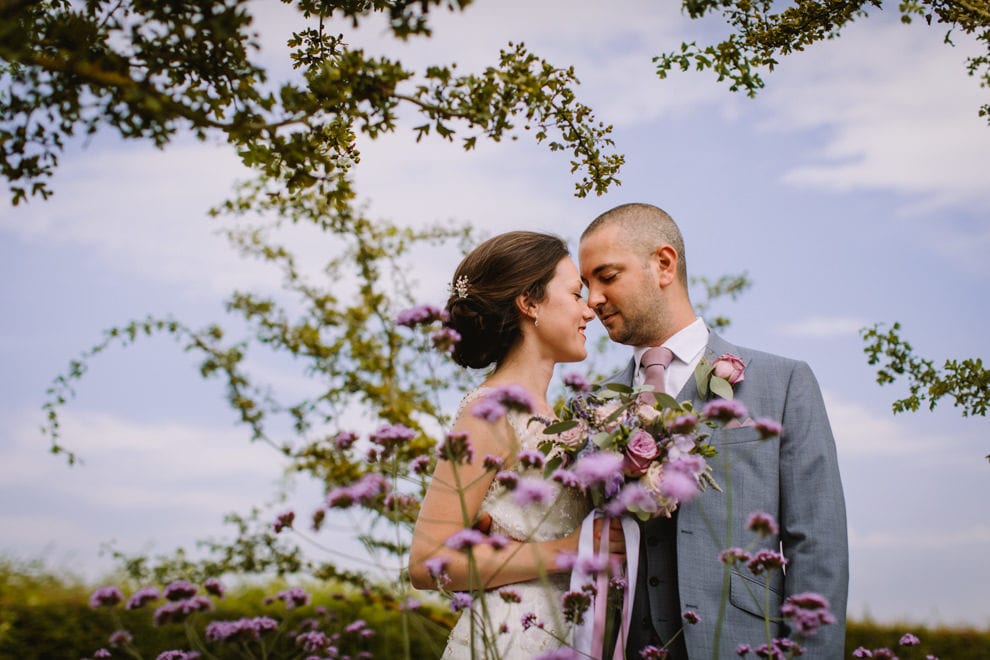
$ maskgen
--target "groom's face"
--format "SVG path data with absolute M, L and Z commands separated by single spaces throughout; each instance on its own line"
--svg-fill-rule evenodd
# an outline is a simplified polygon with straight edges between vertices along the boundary
M 580 242 L 579 256 L 582 281 L 588 288 L 588 305 L 592 307 L 613 341 L 633 346 L 647 346 L 662 341 L 663 300 L 657 271 L 648 255 L 639 253 L 628 247 L 621 237 L 621 227 L 614 225 L 600 228 Z

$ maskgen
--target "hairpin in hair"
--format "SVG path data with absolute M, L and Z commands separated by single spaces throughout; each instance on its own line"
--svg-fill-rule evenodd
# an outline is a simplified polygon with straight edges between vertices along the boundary
M 451 293 L 458 298 L 466 298 L 468 294 L 468 290 L 469 282 L 466 276 L 463 275 L 457 278 L 457 279 L 451 288 Z

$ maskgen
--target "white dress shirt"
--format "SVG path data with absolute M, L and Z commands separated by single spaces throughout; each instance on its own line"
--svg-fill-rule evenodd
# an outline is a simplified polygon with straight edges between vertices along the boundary
M 693 373 L 703 354 L 708 341 L 709 331 L 702 317 L 696 317 L 693 322 L 675 334 L 662 344 L 673 352 L 674 359 L 666 370 L 665 377 L 665 392 L 676 397 Z M 651 346 L 643 346 L 634 348 L 635 367 L 633 385 L 638 386 L 643 385 L 644 377 L 639 365 L 643 355 Z

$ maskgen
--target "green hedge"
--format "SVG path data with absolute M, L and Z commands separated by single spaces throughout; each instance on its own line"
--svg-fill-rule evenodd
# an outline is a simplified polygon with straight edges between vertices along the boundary
M 92 656 L 97 649 L 108 648 L 108 636 L 121 626 L 134 635 L 135 645 L 144 658 L 153 660 L 162 650 L 191 648 L 182 623 L 155 627 L 150 620 L 156 603 L 134 611 L 122 607 L 90 609 L 87 602 L 93 589 L 70 577 L 52 575 L 35 565 L 14 566 L 0 558 L 0 659 L 76 660 Z M 287 610 L 281 601 L 266 602 L 266 598 L 287 587 L 283 582 L 274 581 L 259 585 L 245 584 L 230 590 L 214 610 L 195 615 L 193 627 L 201 637 L 208 621 L 268 616 L 283 622 L 285 632 L 298 632 L 308 618 L 320 618 L 325 633 L 341 632 L 348 624 L 361 619 L 376 633 L 367 640 L 344 634 L 338 647 L 353 658 L 360 651 L 368 651 L 376 658 L 401 658 L 406 656 L 404 626 L 408 627 L 410 658 L 439 658 L 453 616 L 441 606 L 425 604 L 416 612 L 405 615 L 390 597 L 333 585 L 307 586 L 313 601 L 308 605 Z M 860 645 L 869 649 L 885 647 L 893 650 L 903 660 L 935 655 L 944 660 L 990 659 L 990 630 L 935 628 L 850 621 L 847 629 L 846 658 Z M 292 641 L 294 635 L 284 634 L 275 642 L 267 636 L 271 657 L 284 658 L 307 656 Z M 209 652 L 220 659 L 249 657 L 243 648 L 208 643 Z M 921 645 L 914 648 L 898 647 L 899 638 L 908 631 L 921 639 Z M 126 657 L 121 649 L 111 649 L 114 658 Z M 134 588 L 124 588 L 126 597 Z

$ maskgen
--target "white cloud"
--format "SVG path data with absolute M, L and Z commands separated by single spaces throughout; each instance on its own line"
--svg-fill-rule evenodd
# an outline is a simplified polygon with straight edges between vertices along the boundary
M 869 323 L 860 319 L 840 317 L 814 317 L 786 324 L 780 329 L 780 333 L 787 336 L 818 338 L 824 338 L 857 335 L 860 329 Z
M 838 191 L 885 190 L 907 195 L 913 208 L 930 209 L 946 205 L 974 203 L 990 206 L 990 129 L 976 113 L 986 96 L 976 80 L 965 73 L 964 56 L 977 52 L 975 40 L 960 34 L 953 37 L 959 47 L 951 48 L 942 42 L 943 30 L 918 23 L 907 27 L 877 14 L 844 30 L 840 38 L 787 57 L 778 71 L 768 76 L 765 102 L 770 114 L 764 126 L 769 130 L 828 130 L 828 141 L 810 163 L 793 167 L 784 180 L 795 185 Z

